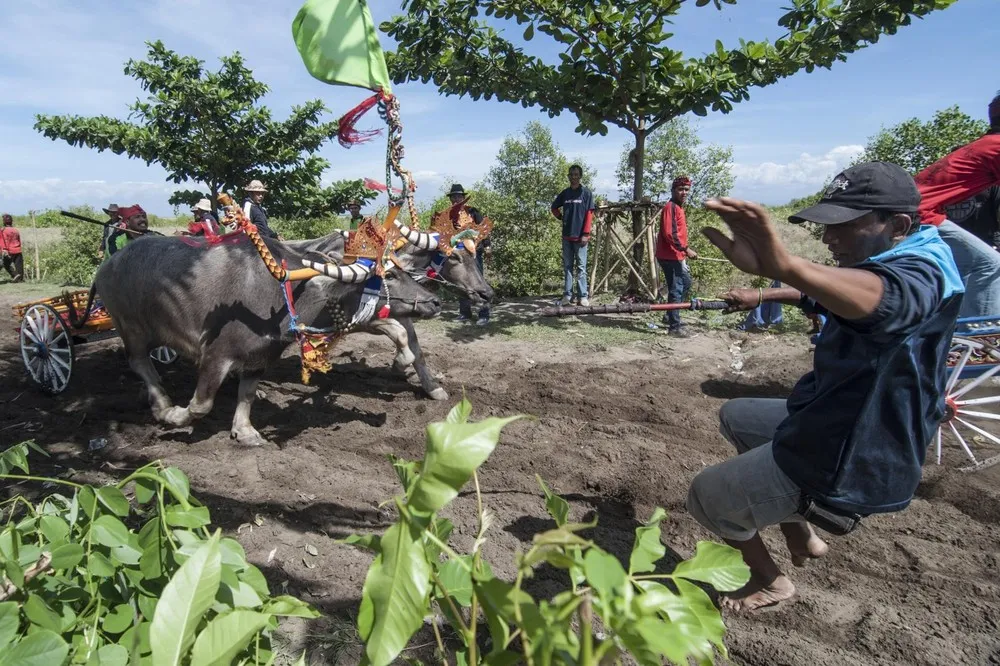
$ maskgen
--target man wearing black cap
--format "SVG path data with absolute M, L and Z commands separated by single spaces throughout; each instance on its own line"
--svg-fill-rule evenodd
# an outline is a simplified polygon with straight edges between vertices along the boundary
M 849 168 L 834 179 L 818 204 L 788 218 L 793 223 L 808 221 L 826 226 L 823 237 L 838 266 L 823 266 L 789 254 L 761 205 L 727 198 L 706 203 L 731 227 L 732 240 L 714 228 L 703 232 L 733 264 L 745 272 L 781 281 L 787 288 L 734 290 L 722 296 L 734 310 L 748 310 L 765 300 L 778 300 L 829 317 L 814 352 L 814 370 L 799 380 L 788 399 L 734 399 L 720 409 L 720 430 L 741 455 L 703 470 L 692 482 L 686 507 L 701 524 L 740 550 L 753 575 L 747 587 L 722 602 L 729 610 L 752 610 L 791 598 L 795 588 L 770 557 L 758 530 L 779 523 L 795 566 L 828 551 L 809 523 L 836 534 L 848 533 L 864 515 L 900 511 L 908 505 L 920 481 L 925 451 L 943 418 L 947 355 L 964 291 L 952 254 L 934 226 L 918 224 L 917 212 L 920 196 L 912 177 L 896 165 L 875 161 Z

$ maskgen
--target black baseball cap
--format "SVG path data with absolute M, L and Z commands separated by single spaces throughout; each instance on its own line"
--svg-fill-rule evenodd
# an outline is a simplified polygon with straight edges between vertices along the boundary
M 920 202 L 920 193 L 912 176 L 899 166 L 888 162 L 868 162 L 851 167 L 837 175 L 826 189 L 818 203 L 788 218 L 791 223 L 810 222 L 827 225 L 835 225 L 852 221 L 874 211 L 885 211 L 897 213 L 916 213 Z

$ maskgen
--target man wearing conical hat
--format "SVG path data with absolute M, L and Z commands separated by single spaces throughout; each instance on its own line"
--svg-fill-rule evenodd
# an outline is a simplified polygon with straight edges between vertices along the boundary
M 260 180 L 254 179 L 244 189 L 248 196 L 244 202 L 244 214 L 256 227 L 262 236 L 278 239 L 278 234 L 269 227 L 267 213 L 261 205 L 265 194 L 268 191 Z

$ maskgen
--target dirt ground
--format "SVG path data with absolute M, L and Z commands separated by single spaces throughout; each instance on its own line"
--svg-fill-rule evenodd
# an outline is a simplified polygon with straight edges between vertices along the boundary
M 532 534 L 549 525 L 534 473 L 571 501 L 575 518 L 598 517 L 593 539 L 626 560 L 636 527 L 659 505 L 669 512 L 662 539 L 674 557 L 689 557 L 698 540 L 711 538 L 683 509 L 689 481 L 701 468 L 733 454 L 718 432 L 717 410 L 726 399 L 741 396 L 784 396 L 812 363 L 806 337 L 703 330 L 690 340 L 670 340 L 657 331 L 642 331 L 609 342 L 601 326 L 638 326 L 606 319 L 594 326 L 561 319 L 528 327 L 521 304 L 500 305 L 490 330 L 433 321 L 417 328 L 429 360 L 452 397 L 447 403 L 426 400 L 413 382 L 390 371 L 392 351 L 385 338 L 356 335 L 342 346 L 335 371 L 305 387 L 298 382 L 298 358 L 287 356 L 261 385 L 266 397 L 256 402 L 251 419 L 274 444 L 254 449 L 235 447 L 227 436 L 235 402 L 235 380 L 224 385 L 214 411 L 191 431 L 166 431 L 152 421 L 140 382 L 129 370 L 117 339 L 79 347 L 70 388 L 55 399 L 37 393 L 26 379 L 16 347 L 9 304 L 21 299 L 9 289 L 0 293 L 0 447 L 32 437 L 53 454 L 59 467 L 116 476 L 156 458 L 181 467 L 191 478 L 194 493 L 212 508 L 213 521 L 238 539 L 275 588 L 285 587 L 336 618 L 309 640 L 316 663 L 357 663 L 357 650 L 346 627 L 356 611 L 370 555 L 333 541 L 350 533 L 382 530 L 391 516 L 378 506 L 398 490 L 386 453 L 412 458 L 422 455 L 424 424 L 441 419 L 464 392 L 474 404 L 473 420 L 490 415 L 533 414 L 538 420 L 512 423 L 480 475 L 487 501 L 497 518 L 486 553 L 496 572 L 510 574 L 514 551 L 526 548 Z M 1000 466 L 970 474 L 929 462 L 913 505 L 899 514 L 873 517 L 851 536 L 831 539 L 831 555 L 806 569 L 792 570 L 776 529 L 764 535 L 800 590 L 797 602 L 753 617 L 726 617 L 731 663 L 753 665 L 1000 664 Z M 165 385 L 175 401 L 186 402 L 194 388 L 194 368 L 182 361 L 164 370 Z M 474 499 L 463 494 L 450 509 L 459 548 L 471 546 Z M 533 593 L 547 594 L 553 582 L 540 576 Z M 106 437 L 108 447 L 89 453 L 88 441 Z M 516 327 L 538 332 L 529 336 L 512 335 Z M 950 449 L 945 463 L 961 461 Z

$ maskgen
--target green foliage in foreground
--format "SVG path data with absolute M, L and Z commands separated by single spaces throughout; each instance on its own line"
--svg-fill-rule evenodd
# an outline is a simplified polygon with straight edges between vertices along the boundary
M 739 589 L 749 580 L 749 571 L 736 550 L 720 544 L 699 542 L 694 557 L 679 564 L 671 574 L 657 573 L 657 563 L 665 554 L 658 527 L 667 514 L 658 507 L 646 523 L 636 529 L 634 545 L 627 566 L 582 535 L 595 525 L 569 523 L 570 506 L 538 480 L 555 528 L 535 535 L 528 553 L 517 553 L 515 582 L 497 579 L 482 553 L 493 514 L 484 507 L 476 471 L 493 452 L 503 427 L 521 417 L 493 418 L 469 423 L 472 406 L 465 399 L 451 410 L 445 422 L 430 423 L 426 430 L 426 455 L 421 462 L 390 458 L 404 492 L 392 499 L 400 518 L 380 536 L 350 536 L 345 542 L 377 553 L 364 582 L 358 620 L 359 635 L 365 643 L 365 664 L 387 666 L 402 652 L 430 614 L 442 665 L 451 662 L 438 624 L 446 621 L 456 633 L 455 664 L 577 664 L 620 663 L 628 654 L 641 664 L 660 665 L 664 658 L 675 664 L 687 664 L 691 656 L 700 663 L 712 662 L 717 651 L 725 656 L 724 625 L 717 609 L 699 583 L 724 591 Z M 478 510 L 477 536 L 470 552 L 460 554 L 448 542 L 454 525 L 438 515 L 471 479 L 474 483 Z M 565 571 L 567 589 L 548 600 L 534 600 L 522 586 L 543 563 Z
M 35 503 L 19 495 L 0 504 L 0 666 L 57 666 L 61 664 L 85 664 L 89 666 L 272 664 L 271 635 L 282 615 L 312 618 L 320 615 L 306 603 L 290 596 L 272 597 L 261 571 L 248 562 L 240 543 L 210 530 L 210 511 L 191 495 L 188 479 L 180 469 L 151 462 L 115 485 L 96 487 L 54 479 L 34 479 L 70 486 L 72 494 L 52 494 Z M 22 443 L 0 454 L 0 479 L 33 478 L 12 474 L 15 469 L 29 474 L 27 456 L 32 443 Z

